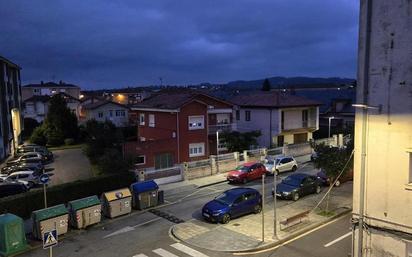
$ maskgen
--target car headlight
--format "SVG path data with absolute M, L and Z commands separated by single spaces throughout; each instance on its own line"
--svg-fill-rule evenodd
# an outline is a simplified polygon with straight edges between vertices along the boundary
M 290 192 L 283 192 L 284 195 L 290 195 L 292 193 Z

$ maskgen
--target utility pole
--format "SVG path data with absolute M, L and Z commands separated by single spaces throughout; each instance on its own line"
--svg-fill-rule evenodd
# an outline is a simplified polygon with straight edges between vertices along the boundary
M 273 196 L 274 200 L 274 233 L 274 237 L 272 238 L 276 239 L 278 238 L 277 235 L 277 198 L 276 194 L 277 188 L 277 173 L 275 170 L 273 177 L 274 175 L 274 182 L 273 180 L 274 186 L 274 192 Z
M 262 177 L 262 212 L 261 210 L 262 216 L 262 242 L 264 242 L 264 234 L 265 236 L 264 226 L 265 222 L 264 221 L 264 208 L 265 200 L 264 202 L 265 196 L 265 174 L 263 174 Z

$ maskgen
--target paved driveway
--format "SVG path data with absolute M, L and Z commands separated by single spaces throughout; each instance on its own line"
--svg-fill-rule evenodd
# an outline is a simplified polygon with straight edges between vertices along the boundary
M 46 170 L 50 169 L 49 173 L 52 175 L 50 184 L 55 185 L 86 179 L 92 177 L 91 166 L 89 161 L 87 157 L 83 154 L 82 149 L 78 148 L 79 149 L 72 149 L 58 150 L 52 151 L 55 157 L 55 161 L 51 164 L 47 165 Z

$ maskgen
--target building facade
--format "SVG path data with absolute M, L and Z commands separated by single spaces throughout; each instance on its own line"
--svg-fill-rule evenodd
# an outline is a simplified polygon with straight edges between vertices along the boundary
M 363 0 L 361 4 L 361 9 L 359 37 L 358 68 L 357 109 L 355 123 L 354 189 L 353 198 L 354 256 L 395 256 L 412 257 L 412 75 L 412 5 L 409 1 L 397 0 L 392 1 L 380 0 L 371 1 Z
M 287 94 L 282 94 L 274 91 L 270 92 L 257 92 L 246 95 L 238 95 L 230 100 L 238 107 L 235 114 L 238 132 L 246 132 L 258 130 L 262 133 L 258 140 L 259 147 L 276 147 L 288 144 L 304 143 L 312 139 L 312 133 L 319 128 L 319 107 L 320 103 L 303 97 Z
M 132 112 L 136 113 L 138 128 L 138 142 L 130 142 L 125 145 L 125 152 L 131 155 L 138 156 L 137 168 L 150 168 L 159 169 L 171 167 L 176 164 L 202 159 L 208 159 L 210 154 L 223 153 L 225 149 L 219 144 L 217 144 L 217 132 L 230 131 L 235 128 L 232 117 L 233 109 L 233 105 L 224 101 L 202 94 L 184 92 L 174 93 L 166 93 L 162 92 L 152 96 L 145 100 L 140 104 L 131 107 Z
M 7 59 L 0 56 L 0 161 L 13 153 L 15 148 L 18 144 L 21 130 L 21 117 L 20 113 L 21 109 L 21 85 L 20 72 L 21 68 Z
M 32 84 L 24 85 L 22 88 L 22 97 L 23 101 L 32 97 L 33 96 L 42 96 L 46 95 L 51 96 L 55 94 L 62 93 L 64 93 L 73 97 L 77 99 L 79 99 L 80 95 L 80 87 L 75 85 L 66 83 L 62 81 L 58 83 L 52 82 L 48 82 L 44 83 L 42 80 L 41 83 L 37 84 Z
M 81 115 L 79 120 L 82 122 L 85 122 L 93 119 L 100 122 L 103 122 L 107 120 L 112 122 L 116 127 L 127 127 L 129 124 L 129 107 L 113 102 L 104 100 L 85 104 L 81 104 Z

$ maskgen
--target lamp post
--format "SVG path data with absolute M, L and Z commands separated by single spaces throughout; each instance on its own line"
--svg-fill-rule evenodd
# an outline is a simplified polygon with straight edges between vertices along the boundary
M 216 134 L 216 156 L 220 155 L 219 154 L 219 132 L 217 129 Z
M 372 109 L 379 110 L 380 114 L 382 106 L 369 106 L 366 104 L 353 104 L 352 106 L 356 108 L 362 108 L 362 123 L 361 146 L 361 165 L 360 176 L 359 199 L 359 213 L 358 236 L 358 257 L 363 257 L 363 252 L 362 250 L 363 246 L 363 237 L 364 215 L 365 188 L 366 168 L 366 137 L 367 127 L 368 113 L 368 109 Z
M 331 120 L 336 118 L 333 116 L 329 117 L 328 118 L 328 138 L 330 138 L 331 134 L 330 136 L 331 132 Z
M 274 201 L 274 231 L 274 235 L 273 239 L 277 239 L 277 209 L 276 211 L 277 205 L 277 198 L 276 194 L 277 188 L 277 174 L 276 169 L 273 174 L 274 178 L 274 182 L 273 180 L 274 186 L 274 195 L 273 193 Z

